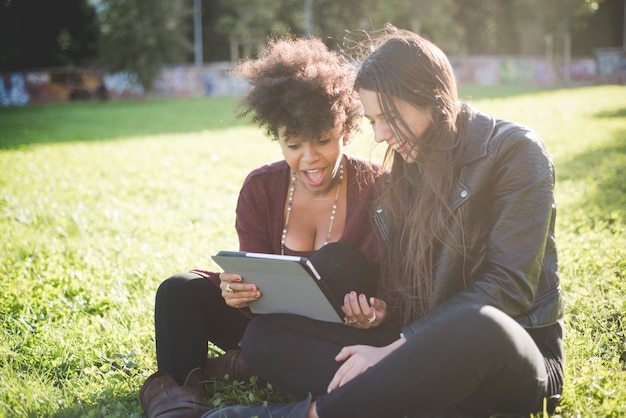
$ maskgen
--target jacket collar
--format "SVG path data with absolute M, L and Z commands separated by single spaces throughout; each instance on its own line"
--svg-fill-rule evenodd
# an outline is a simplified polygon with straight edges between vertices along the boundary
M 467 106 L 466 110 L 469 114 L 469 118 L 464 128 L 459 134 L 459 140 L 463 147 L 458 166 L 459 170 L 473 162 L 486 157 L 488 152 L 488 146 L 495 130 L 495 119 L 490 116 L 475 110 L 468 105 L 463 106 Z M 458 171 L 455 177 L 455 187 L 452 192 L 450 203 L 452 210 L 456 209 L 472 195 L 472 189 L 469 185 L 464 183 L 458 176 Z
M 461 133 L 459 139 L 463 149 L 460 160 L 461 167 L 467 165 L 476 160 L 486 156 L 489 143 L 495 129 L 496 120 L 492 117 L 486 114 L 477 111 L 468 105 L 466 105 L 470 115 L 465 127 Z

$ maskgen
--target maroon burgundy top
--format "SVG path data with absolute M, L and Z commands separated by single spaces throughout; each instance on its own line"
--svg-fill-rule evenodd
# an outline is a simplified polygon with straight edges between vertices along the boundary
M 290 169 L 287 162 L 283 160 L 257 168 L 248 175 L 240 192 L 236 212 L 236 229 L 239 237 L 240 251 L 280 254 L 282 233 L 284 225 L 284 208 L 290 181 Z M 363 253 L 377 271 L 379 267 L 382 242 L 373 220 L 374 179 L 379 176 L 380 167 L 358 157 L 346 156 L 344 166 L 347 171 L 348 182 L 346 220 L 343 233 L 339 241 L 349 243 Z M 285 255 L 311 256 L 312 252 L 298 252 L 285 247 Z

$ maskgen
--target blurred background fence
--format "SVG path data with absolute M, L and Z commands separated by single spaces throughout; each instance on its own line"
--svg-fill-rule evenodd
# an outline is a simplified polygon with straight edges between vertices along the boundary
M 27 71 L 0 72 L 0 104 L 4 106 L 84 100 L 113 100 L 133 98 L 158 97 L 162 98 L 240 95 L 247 87 L 245 82 L 230 74 L 231 62 L 222 62 L 200 65 L 178 65 L 164 66 L 157 77 L 153 89 L 147 94 L 135 75 L 129 72 L 108 73 L 100 69 L 80 68 L 76 69 L 56 68 Z M 595 58 L 573 58 L 566 75 L 564 67 L 556 68 L 543 58 L 504 56 L 471 56 L 450 58 L 459 84 L 488 86 L 497 85 L 521 85 L 551 87 L 562 85 L 566 79 L 568 85 L 589 85 L 626 82 L 626 60 L 622 49 L 600 51 Z

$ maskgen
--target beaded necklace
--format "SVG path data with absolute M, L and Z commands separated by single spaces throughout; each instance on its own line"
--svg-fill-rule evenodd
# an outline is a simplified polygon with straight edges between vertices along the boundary
M 296 182 L 296 172 L 293 170 L 292 175 L 287 207 L 287 214 L 286 214 L 284 227 L 282 232 L 281 245 L 281 254 L 284 255 L 284 251 L 289 220 L 292 209 Z M 334 223 L 340 191 L 343 180 L 343 162 L 341 162 L 339 168 L 339 184 L 336 193 L 333 205 L 331 210 L 329 227 L 327 236 L 326 237 L 323 246 L 328 244 Z

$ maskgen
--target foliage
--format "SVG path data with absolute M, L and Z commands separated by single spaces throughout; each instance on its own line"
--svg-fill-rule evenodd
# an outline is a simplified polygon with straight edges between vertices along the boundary
M 220 0 L 227 10 L 218 20 L 217 27 L 219 32 L 228 36 L 231 42 L 236 42 L 244 46 L 244 56 L 249 57 L 252 51 L 256 53 L 260 52 L 268 38 L 274 38 L 289 34 L 297 36 L 305 36 L 305 20 L 303 2 L 299 0 L 280 1 L 274 0 L 266 0 L 251 2 L 244 0 Z M 314 35 L 325 34 L 322 39 L 332 47 L 336 46 L 338 37 L 347 29 L 357 29 L 360 17 L 363 13 L 363 2 L 359 0 L 346 0 L 339 2 L 332 0 L 314 0 L 312 20 L 314 24 Z
M 100 32 L 95 10 L 88 0 L 58 0 L 53 2 L 44 0 L 2 0 L 0 4 L 0 68 L 8 70 L 27 68 L 66 65 L 81 65 L 96 56 Z
M 138 80 L 146 90 L 150 90 L 163 64 L 181 62 L 191 47 L 190 43 L 186 37 L 187 23 L 185 16 L 191 12 L 183 2 L 164 0 L 102 0 L 103 9 L 102 14 L 102 25 L 103 33 L 101 57 L 102 64 L 111 72 L 124 71 L 137 74 Z
M 224 7 L 220 1 L 208 0 L 201 0 L 201 14 L 202 36 L 203 58 L 204 62 L 224 62 L 230 60 L 230 43 L 228 38 L 224 33 L 217 31 L 217 23 L 220 17 L 225 14 Z M 193 16 L 190 16 L 190 29 L 188 39 L 194 39 Z M 195 58 L 195 54 L 189 53 L 186 62 L 194 62 Z
M 392 22 L 395 26 L 414 31 L 434 41 L 437 40 L 439 46 L 449 53 L 459 53 L 463 51 L 461 40 L 462 36 L 460 31 L 461 27 L 455 23 L 453 16 L 449 11 L 454 10 L 453 0 L 425 0 L 418 2 L 411 2 L 407 4 L 406 0 L 386 0 L 384 1 L 370 1 L 368 5 L 368 16 L 371 16 L 370 21 L 371 29 L 378 29 L 383 27 L 386 22 Z
M 324 39 L 330 47 L 334 47 L 340 44 L 340 40 L 345 32 L 357 29 L 359 29 L 366 15 L 364 15 L 364 9 L 365 3 L 361 0 L 346 0 L 342 1 L 328 0 L 313 0 L 313 34 L 323 34 L 322 39 Z
M 63 104 L 0 109 L 0 273 L 0 416 L 30 416 L 69 417 L 88 416 L 141 417 L 137 394 L 142 383 L 155 368 L 153 329 L 154 292 L 159 283 L 171 274 L 193 267 L 214 268 L 208 257 L 221 249 L 235 248 L 234 208 L 241 181 L 252 168 L 281 157 L 279 148 L 246 122 L 234 120 L 234 98 L 206 98 L 164 101 Z M 544 139 L 557 168 L 557 236 L 566 314 L 566 367 L 564 400 L 557 414 L 564 417 L 589 416 L 620 417 L 626 409 L 626 326 L 624 322 L 626 282 L 626 189 L 623 181 L 626 164 L 626 111 L 623 86 L 607 86 L 565 90 L 544 91 L 519 88 L 461 88 L 461 95 L 479 109 L 532 126 Z M 241 403 L 280 402 L 288 397 L 275 389 L 254 383 L 217 382 L 207 382 L 208 400 L 214 406 Z M 347 151 L 369 156 L 372 136 L 366 126 Z
M 441 46 L 449 54 L 544 54 L 547 35 L 555 52 L 563 51 L 564 25 L 567 21 L 572 33 L 572 50 L 574 54 L 591 54 L 596 47 L 622 46 L 623 0 L 550 0 L 537 7 L 537 0 L 341 0 L 311 0 L 313 32 L 332 48 L 350 47 L 343 43 L 344 33 L 381 29 L 387 21 L 401 28 L 417 31 Z M 5 70 L 19 70 L 36 67 L 81 65 L 99 63 L 111 71 L 136 72 L 145 88 L 149 89 L 160 65 L 193 61 L 192 1 L 140 0 L 0 0 L 0 69 Z M 305 35 L 304 0 L 202 0 L 203 44 L 205 61 L 218 61 L 253 56 L 262 50 L 266 40 L 290 33 L 297 36 Z
M 230 13 L 226 13 L 221 16 L 217 22 L 216 29 L 219 33 L 227 35 L 230 41 L 244 46 L 244 57 L 251 57 L 252 51 L 259 52 L 264 47 L 266 39 L 272 34 L 286 34 L 291 30 L 288 21 L 275 18 L 282 4 L 274 1 L 262 1 L 250 2 L 246 0 L 229 0 L 228 2 L 224 2 Z
M 599 5 L 598 9 L 592 13 L 587 12 L 585 15 L 576 18 L 572 26 L 572 40 L 573 54 L 578 55 L 592 55 L 596 48 L 616 47 L 620 46 L 624 47 L 623 40 L 626 11 L 625 10 L 626 5 L 623 0 L 603 0 Z M 623 24 L 613 24 L 621 21 Z M 602 31 L 597 29 L 602 27 Z
M 573 31 L 582 30 L 589 17 L 598 11 L 603 2 L 613 3 L 620 0 L 553 0 L 538 8 L 536 0 L 422 0 L 418 2 L 403 0 L 352 0 L 339 2 L 330 0 L 312 0 L 313 10 L 314 35 L 320 37 L 331 47 L 344 47 L 341 42 L 345 32 L 371 31 L 380 30 L 388 21 L 398 27 L 415 31 L 425 36 L 440 46 L 449 54 L 518 54 L 522 52 L 523 39 L 533 34 L 530 48 L 537 54 L 544 54 L 544 35 L 550 35 L 557 43 L 561 42 L 564 20 L 570 21 Z M 304 2 L 293 0 L 286 1 L 264 0 L 250 3 L 243 0 L 220 0 L 223 10 L 217 24 L 220 32 L 231 40 L 244 45 L 244 56 L 259 51 L 267 38 L 287 34 L 304 35 Z M 592 43 L 594 39 L 607 39 L 604 35 L 587 32 L 586 44 Z M 614 26 L 621 28 L 618 20 L 614 20 Z

